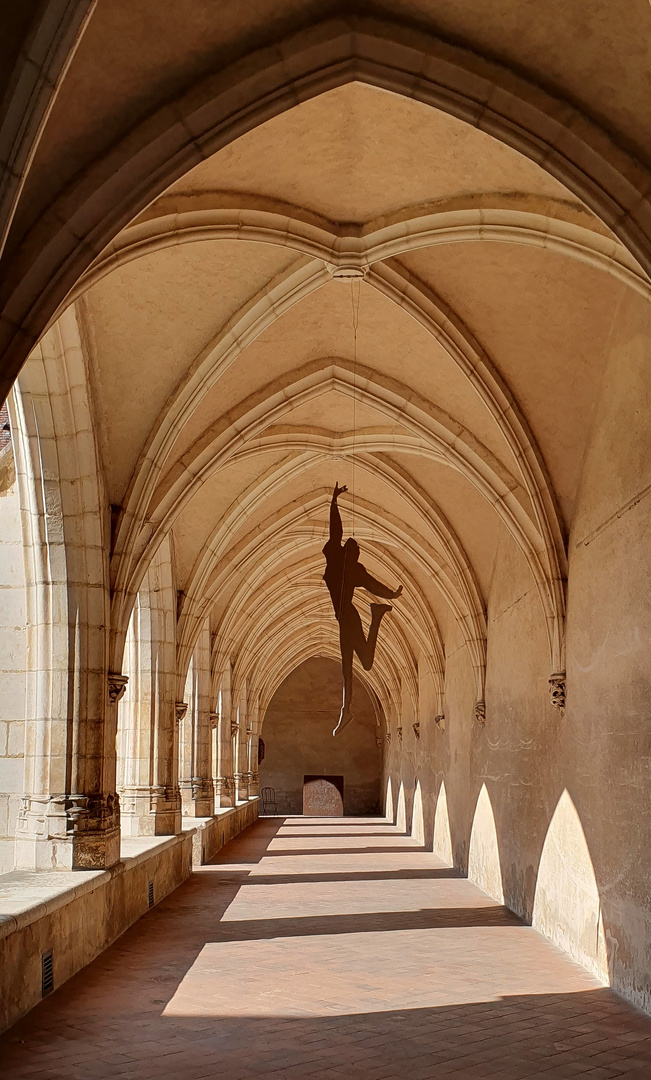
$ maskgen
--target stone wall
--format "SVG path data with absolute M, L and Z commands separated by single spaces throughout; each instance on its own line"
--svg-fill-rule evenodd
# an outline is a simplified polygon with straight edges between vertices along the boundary
M 340 715 L 342 687 L 340 664 L 327 658 L 317 657 L 302 663 L 280 686 L 269 705 L 262 730 L 265 747 L 265 758 L 260 767 L 260 786 L 275 788 L 278 813 L 301 814 L 304 775 L 344 775 L 344 813 L 354 815 L 373 814 L 379 809 L 382 750 L 375 744 L 379 731 L 372 703 L 362 683 L 356 678 L 354 693 L 355 721 L 334 739 L 331 733 Z
M 26 661 L 26 624 L 27 620 L 23 550 L 19 501 L 11 442 L 0 440 L 0 683 L 2 690 L 0 697 L 0 873 L 13 869 L 16 820 L 23 787 L 25 725 Z M 0 436 L 2 416 L 0 412 Z
M 550 705 L 547 638 L 536 588 L 524 558 L 505 533 L 496 552 L 488 597 L 488 639 L 485 725 L 473 716 L 473 674 L 460 634 L 446 642 L 445 724 L 435 723 L 428 708 L 420 708 L 420 739 L 404 722 L 402 742 L 393 736 L 388 746 L 385 780 L 389 812 L 434 850 L 638 1006 L 651 1010 L 651 899 L 648 875 L 648 854 L 651 837 L 651 685 L 648 675 L 651 604 L 648 537 L 651 531 L 651 491 L 648 481 L 648 448 L 651 438 L 648 357 L 651 316 L 637 305 L 623 304 L 609 344 L 608 364 L 586 456 L 577 506 L 570 528 L 567 636 L 567 700 L 562 712 Z

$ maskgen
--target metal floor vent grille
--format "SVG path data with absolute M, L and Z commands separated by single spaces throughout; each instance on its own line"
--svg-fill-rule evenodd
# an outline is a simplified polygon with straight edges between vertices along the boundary
M 47 995 L 54 990 L 53 964 L 53 954 L 51 949 L 42 954 L 42 997 Z
M 154 882 L 150 881 L 148 885 L 148 904 L 150 908 L 154 906 Z

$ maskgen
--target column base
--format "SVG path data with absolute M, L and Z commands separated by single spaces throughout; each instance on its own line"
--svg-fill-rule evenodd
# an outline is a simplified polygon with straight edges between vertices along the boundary
M 184 817 L 196 817 L 201 818 L 210 817 L 213 813 L 214 806 L 213 785 L 211 781 L 201 778 L 194 777 L 190 780 L 184 780 L 180 782 L 180 786 L 182 805 L 182 813 Z
M 232 807 L 235 805 L 235 785 L 233 777 L 220 777 L 213 779 L 214 799 L 214 810 Z
M 236 801 L 241 802 L 248 801 L 249 795 L 249 788 L 248 773 L 237 773 L 234 775 L 235 785 Z
M 182 817 L 181 796 L 178 788 L 169 788 L 144 786 L 140 787 L 130 786 L 121 789 L 121 832 L 123 836 L 133 837 L 140 836 L 160 836 L 179 835 L 182 830 Z
M 106 869 L 120 860 L 120 817 L 119 800 L 116 794 L 110 793 L 105 795 L 85 795 L 23 796 L 17 824 L 15 847 L 15 863 L 17 869 L 47 870 Z

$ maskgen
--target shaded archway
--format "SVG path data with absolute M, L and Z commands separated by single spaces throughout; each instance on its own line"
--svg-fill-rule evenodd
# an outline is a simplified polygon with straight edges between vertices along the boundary
M 407 832 L 407 816 L 406 799 L 404 782 L 401 778 L 398 792 L 396 812 L 396 824 L 399 830 L 403 832 Z
M 539 864 L 532 919 L 533 926 L 548 937 L 607 984 L 609 980 L 608 961 L 600 898 L 593 865 L 579 814 L 566 788 L 559 799 L 548 829 Z
M 393 823 L 395 819 L 395 815 L 392 783 L 390 775 L 389 777 L 388 775 L 386 784 L 385 805 L 385 817 L 389 822 Z
M 425 829 L 422 790 L 421 785 L 419 780 L 417 780 L 414 794 L 412 815 L 411 832 L 412 837 L 420 844 L 424 846 L 425 840 Z
M 498 840 L 493 809 L 486 786 L 483 784 L 477 801 L 470 840 L 468 864 L 468 877 L 500 903 L 504 904 L 504 897 Z
M 450 867 L 454 865 L 446 789 L 444 781 L 441 781 L 436 807 L 434 822 L 433 852 L 445 865 Z

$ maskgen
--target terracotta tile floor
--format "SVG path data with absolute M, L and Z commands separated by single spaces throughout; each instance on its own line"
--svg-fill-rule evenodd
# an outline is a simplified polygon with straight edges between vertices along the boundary
M 131 929 L 99 959 L 48 998 L 0 1040 L 2 1080 L 107 1080 L 112 1077 L 168 1080 L 309 1078 L 359 1080 L 472 1080 L 651 1078 L 651 1020 L 628 1006 L 490 898 L 380 819 L 264 819 L 230 844 L 213 865 L 205 867 Z

